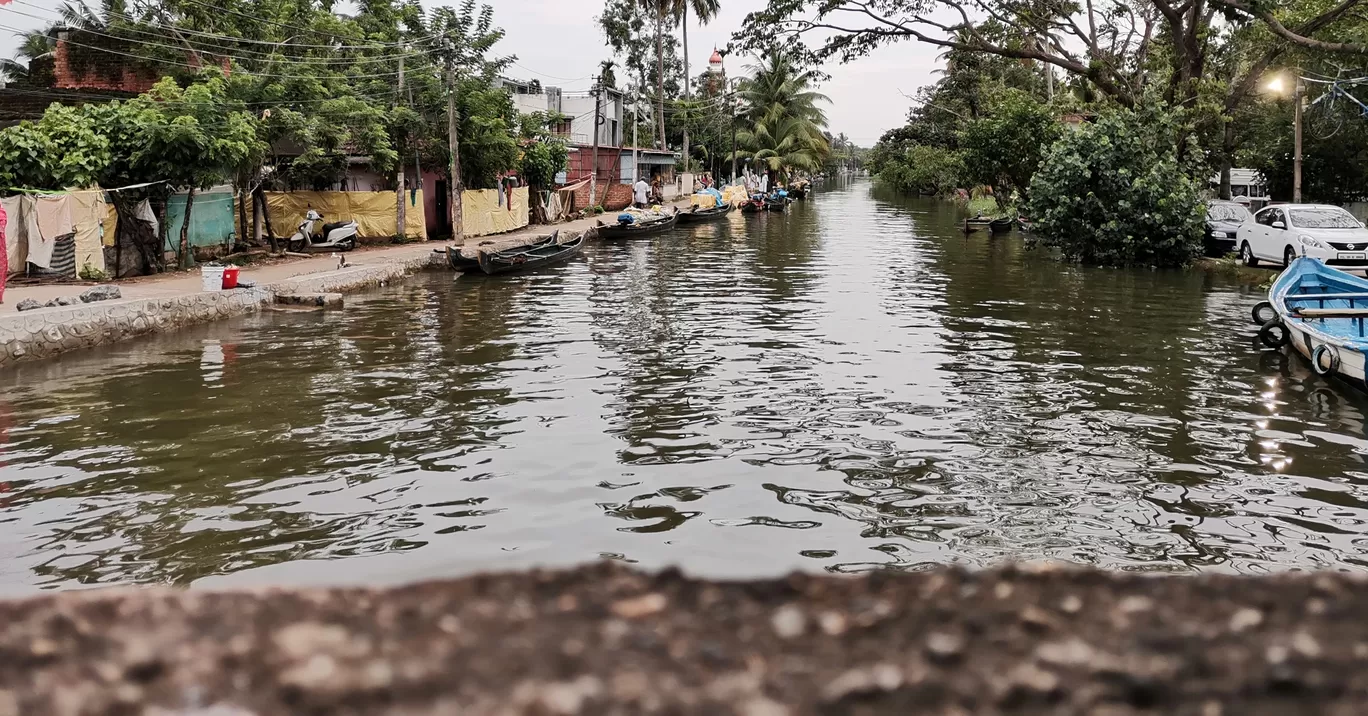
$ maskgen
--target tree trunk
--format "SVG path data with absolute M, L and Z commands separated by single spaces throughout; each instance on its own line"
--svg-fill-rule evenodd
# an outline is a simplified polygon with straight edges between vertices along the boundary
M 542 192 L 541 187 L 529 185 L 529 199 L 533 223 L 542 225 L 550 223 L 546 208 L 542 200 Z
M 1219 197 L 1223 200 L 1231 200 L 1231 173 L 1233 156 L 1235 149 L 1235 132 L 1233 122 L 1228 118 L 1225 125 L 1220 163 L 1221 172 L 1220 179 Z
M 688 44 L 687 35 L 687 20 L 689 11 L 688 2 L 684 2 L 681 16 L 684 77 L 684 98 L 688 101 L 691 97 Z M 690 140 L 688 126 L 686 122 L 683 137 L 683 153 L 684 169 L 686 173 L 691 171 Z M 686 187 L 686 190 L 691 191 L 693 187 Z
M 259 185 L 254 191 L 256 206 L 259 213 L 258 221 L 264 223 L 266 232 L 270 247 L 272 253 L 280 253 L 280 247 L 270 219 L 268 204 L 262 188 Z
M 248 199 L 248 193 L 245 184 L 239 184 L 237 199 L 238 219 L 238 226 L 241 233 L 241 239 L 238 243 L 245 244 L 248 230 L 246 203 Z M 230 243 L 230 254 L 234 248 Z
M 663 150 L 667 148 L 665 133 L 664 98 L 664 76 L 663 53 L 663 17 L 657 11 L 657 42 L 658 104 L 657 111 L 658 115 L 659 147 Z
M 452 225 L 453 241 L 458 245 L 463 244 L 464 237 L 462 194 L 463 186 L 459 148 L 459 116 L 455 106 L 456 90 L 454 69 L 448 67 L 448 134 L 450 158 L 449 167 L 450 216 Z M 598 129 L 596 125 L 594 129 L 596 137 Z
M 189 230 L 191 222 L 193 205 L 196 194 L 196 188 L 192 186 L 187 193 L 185 207 L 179 240 L 179 264 L 182 269 L 193 268 L 195 264 L 189 241 Z
M 689 11 L 688 2 L 684 2 L 682 9 L 681 19 L 682 35 L 683 65 L 684 69 L 684 95 L 687 100 L 691 95 L 689 64 L 688 37 L 687 30 L 687 22 Z
M 264 238 L 263 231 L 264 232 L 262 211 L 260 206 L 259 191 L 254 189 L 250 193 L 252 204 L 252 234 L 254 245 L 260 247 Z M 271 243 L 274 244 L 273 238 Z

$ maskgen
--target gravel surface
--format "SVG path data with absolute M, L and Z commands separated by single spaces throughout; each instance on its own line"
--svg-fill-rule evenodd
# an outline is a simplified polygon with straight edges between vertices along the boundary
M 117 590 L 68 593 L 0 604 L 0 716 L 90 714 L 233 716 L 277 714 L 816 714 L 1190 714 L 1208 716 L 1368 713 L 1368 577 L 1325 573 L 1260 577 L 1157 577 L 1043 566 L 1008 567 L 984 572 L 950 570 L 853 578 L 808 576 L 756 582 L 712 582 L 666 572 L 653 576 L 602 563 L 571 571 L 489 575 L 389 589 L 279 590 L 248 592 Z

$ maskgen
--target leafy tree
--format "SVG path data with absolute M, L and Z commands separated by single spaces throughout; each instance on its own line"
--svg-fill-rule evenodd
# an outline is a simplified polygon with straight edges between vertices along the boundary
M 991 186 L 998 201 L 1003 206 L 1013 192 L 1026 193 L 1032 177 L 1040 165 L 1045 154 L 1059 137 L 1062 130 L 1059 121 L 1048 107 L 1019 90 L 1008 90 L 995 104 L 989 115 L 966 124 L 960 135 L 959 144 L 967 178 L 973 183 Z
M 1305 201 L 1341 204 L 1368 199 L 1368 121 L 1356 106 L 1341 98 L 1333 105 L 1327 100 L 1309 108 L 1304 114 L 1303 169 L 1303 197 Z M 1260 170 L 1267 182 L 1270 194 L 1275 200 L 1291 201 L 1294 157 L 1292 104 L 1290 100 L 1259 103 L 1248 115 L 1248 122 L 1244 129 L 1247 137 L 1241 151 L 1240 165 Z
M 14 187 L 53 190 L 93 186 L 100 180 L 111 161 L 110 142 L 90 115 L 81 108 L 52 105 L 37 122 L 27 122 L 0 131 L 0 187 Z
M 649 125 L 650 131 L 642 135 L 642 145 L 648 137 L 657 146 L 665 148 L 664 101 L 680 96 L 684 80 L 678 42 L 663 29 L 673 9 L 672 0 L 608 0 L 598 21 L 609 47 L 621 62 L 628 75 L 627 95 L 634 97 L 653 94 L 657 97 L 653 120 Z
M 561 118 L 541 113 L 535 113 L 522 118 L 523 149 L 519 168 L 521 175 L 529 185 L 533 218 L 536 223 L 549 223 L 541 195 L 545 188 L 554 185 L 556 175 L 567 167 L 568 150 L 564 141 L 550 133 L 550 127 Z
M 1202 250 L 1203 204 L 1192 168 L 1181 166 L 1171 148 L 1184 127 L 1170 114 L 1152 108 L 1138 111 L 1118 110 L 1104 114 L 1098 121 L 1067 134 L 1055 144 L 1031 182 L 1030 209 L 1041 244 L 1058 247 L 1065 258 L 1091 264 L 1114 266 L 1176 266 L 1185 264 Z
M 182 267 L 187 267 L 193 263 L 188 234 L 196 191 L 210 187 L 228 177 L 256 149 L 257 137 L 252 117 L 227 99 L 222 78 L 213 77 L 183 89 L 171 79 L 163 79 L 147 93 L 132 101 L 135 106 L 153 105 L 160 116 L 158 121 L 147 126 L 142 146 L 134 156 L 133 163 L 147 167 L 149 172 L 166 180 L 170 187 L 189 189 L 178 247 Z

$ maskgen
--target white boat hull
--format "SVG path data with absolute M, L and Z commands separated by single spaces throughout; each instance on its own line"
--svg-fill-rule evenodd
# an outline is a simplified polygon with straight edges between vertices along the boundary
M 1307 360 L 1311 362 L 1313 353 L 1317 346 L 1324 344 L 1332 346 L 1340 359 L 1340 365 L 1336 373 L 1337 377 L 1368 388 L 1368 382 L 1365 382 L 1365 356 L 1361 352 L 1320 335 L 1315 335 L 1303 329 L 1301 321 L 1287 320 L 1283 323 L 1287 330 L 1291 346 Z

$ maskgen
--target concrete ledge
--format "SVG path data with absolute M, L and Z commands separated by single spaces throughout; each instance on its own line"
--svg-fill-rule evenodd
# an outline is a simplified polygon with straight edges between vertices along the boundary
M 1368 580 L 1356 574 L 1293 574 L 1253 578 L 1154 576 L 1042 567 L 872 575 L 856 578 L 796 576 L 780 580 L 730 583 L 688 579 L 671 572 L 651 576 L 602 563 L 568 572 L 489 575 L 389 589 L 281 590 L 226 594 L 158 589 L 66 593 L 0 605 L 0 714 L 396 714 L 920 714 L 1259 715 L 1368 714 Z
M 431 265 L 428 256 L 371 265 L 358 265 L 331 272 L 312 274 L 252 289 L 238 289 L 230 291 L 189 293 L 173 297 L 115 300 L 68 307 L 47 308 L 0 316 L 0 367 L 17 362 L 46 358 L 70 351 L 110 344 L 154 333 L 170 332 L 188 326 L 256 312 L 274 301 L 277 295 L 320 294 L 349 292 L 385 284 Z

